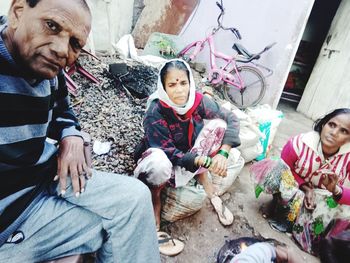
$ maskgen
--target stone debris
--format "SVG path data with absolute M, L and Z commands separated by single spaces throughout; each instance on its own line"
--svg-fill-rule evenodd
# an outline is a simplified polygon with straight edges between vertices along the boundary
M 72 77 L 79 86 L 78 95 L 72 102 L 73 108 L 80 122 L 82 129 L 91 135 L 93 145 L 96 140 L 103 142 L 110 142 L 111 147 L 109 152 L 101 155 L 93 154 L 93 167 L 100 170 L 123 174 L 132 174 L 135 164 L 133 157 L 133 153 L 136 146 L 142 138 L 143 134 L 142 122 L 145 110 L 146 99 L 139 99 L 129 94 L 115 79 L 108 71 L 108 65 L 113 62 L 120 61 L 114 58 L 102 58 L 101 61 L 91 60 L 86 57 L 81 57 L 79 62 L 95 76 L 102 80 L 100 85 L 95 84 L 76 74 L 75 73 Z M 132 62 L 128 62 L 128 68 L 140 67 L 139 63 Z

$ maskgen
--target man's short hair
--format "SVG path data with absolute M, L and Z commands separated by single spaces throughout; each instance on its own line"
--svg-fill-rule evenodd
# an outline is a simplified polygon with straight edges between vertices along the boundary
M 33 8 L 42 0 L 26 0 L 26 1 L 31 8 Z M 79 1 L 83 8 L 84 7 L 90 14 L 90 9 L 88 5 L 85 0 L 79 0 Z

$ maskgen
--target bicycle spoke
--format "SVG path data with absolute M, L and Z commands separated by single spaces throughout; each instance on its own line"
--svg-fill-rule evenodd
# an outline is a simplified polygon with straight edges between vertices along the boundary
M 224 89 L 224 95 L 227 100 L 238 107 L 243 109 L 247 107 L 256 105 L 262 98 L 264 94 L 265 90 L 265 84 L 263 76 L 260 71 L 253 67 L 249 66 L 243 66 L 238 68 L 238 72 L 240 76 L 244 83 L 244 84 L 249 83 L 240 89 L 234 86 L 228 85 L 226 82 Z
M 262 81 L 259 79 L 249 84 L 243 83 L 245 84 L 244 87 L 246 88 L 250 87 L 255 84 L 258 84 Z

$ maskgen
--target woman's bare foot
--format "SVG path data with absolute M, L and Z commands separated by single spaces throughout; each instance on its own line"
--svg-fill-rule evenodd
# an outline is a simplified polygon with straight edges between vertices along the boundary
M 205 173 L 199 174 L 197 175 L 197 179 L 198 181 L 203 187 L 209 199 L 211 199 L 214 195 L 216 191 L 216 190 L 210 179 L 209 180 L 208 172 L 203 172 Z
M 200 184 L 202 184 L 204 189 L 214 208 L 219 218 L 220 223 L 225 226 L 231 225 L 233 222 L 233 215 L 229 209 L 224 205 L 220 197 L 216 194 L 216 190 L 214 186 L 210 180 L 208 176 L 208 172 L 204 172 L 206 173 L 199 174 L 198 173 L 197 178 Z
M 225 226 L 231 225 L 233 222 L 234 217 L 233 216 L 232 212 L 224 205 L 220 197 L 216 195 L 214 195 L 210 200 L 218 216 L 220 223 Z

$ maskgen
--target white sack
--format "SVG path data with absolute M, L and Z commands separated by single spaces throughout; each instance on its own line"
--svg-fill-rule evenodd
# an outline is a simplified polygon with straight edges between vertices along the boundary
M 139 62 L 149 66 L 153 66 L 154 67 L 159 68 L 165 63 L 166 59 L 156 56 L 150 55 L 138 56 L 137 51 L 134 44 L 134 40 L 132 36 L 132 35 L 129 34 L 122 37 L 115 46 L 115 48 L 119 55 L 124 59 L 132 59 Z
M 222 177 L 215 174 L 210 174 L 211 176 L 212 182 L 217 191 L 218 195 L 223 195 L 232 185 L 241 171 L 243 167 L 245 162 L 238 149 L 231 149 L 228 161 L 227 175 L 226 177 Z

